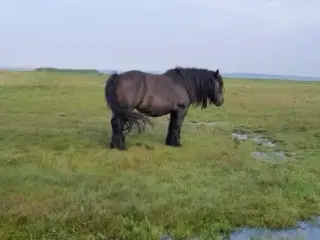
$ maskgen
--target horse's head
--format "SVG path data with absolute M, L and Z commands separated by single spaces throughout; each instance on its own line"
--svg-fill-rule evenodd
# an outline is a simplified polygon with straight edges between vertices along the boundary
M 220 74 L 219 69 L 215 70 L 217 71 L 213 71 L 213 76 L 208 93 L 208 97 L 211 102 L 212 103 L 217 106 L 221 106 L 224 102 L 224 94 L 223 92 L 224 88 L 224 84 L 222 76 Z

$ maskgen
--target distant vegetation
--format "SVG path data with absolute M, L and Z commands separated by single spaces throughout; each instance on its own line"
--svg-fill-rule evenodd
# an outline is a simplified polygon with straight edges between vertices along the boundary
M 49 72 L 58 72 L 69 73 L 73 73 L 96 74 L 98 75 L 103 74 L 102 73 L 95 69 L 65 69 L 57 68 L 47 67 L 43 67 L 41 68 L 35 68 L 34 71 Z
M 261 80 L 261 79 L 268 80 L 274 79 L 281 80 L 307 81 L 320 81 L 320 76 L 306 76 L 288 75 L 274 74 L 252 73 L 245 73 L 237 72 L 229 73 L 225 72 L 221 69 L 223 77 L 229 78 L 233 78 Z M 12 68 L 4 67 L 0 66 L 0 71 L 34 71 L 51 72 L 72 73 L 96 75 L 100 75 L 105 74 L 109 75 L 115 73 L 120 73 L 124 71 L 108 69 L 110 70 L 102 69 L 74 69 L 62 68 L 44 67 L 32 69 L 33 68 Z M 163 73 L 160 71 L 150 71 L 148 72 L 157 73 Z
M 263 79 L 287 80 L 306 81 L 319 81 L 320 79 L 320 77 L 301 76 L 295 75 L 290 75 L 272 74 L 252 73 L 225 73 L 221 75 L 225 76 L 223 77 L 233 78 L 252 79 L 260 80 Z

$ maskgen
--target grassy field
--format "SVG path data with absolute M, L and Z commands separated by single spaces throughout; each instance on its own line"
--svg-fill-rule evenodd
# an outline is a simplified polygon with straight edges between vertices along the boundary
M 167 125 L 163 120 L 154 119 L 155 127 L 142 135 L 131 134 L 127 139 L 129 150 L 124 152 L 108 149 L 110 134 L 110 116 L 104 100 L 103 89 L 106 76 L 39 72 L 0 72 L 0 239 L 46 239 L 51 240 L 128 239 L 132 240 L 157 239 L 164 233 L 170 233 L 180 239 L 191 236 L 199 236 L 203 239 L 218 239 L 220 232 L 228 232 L 234 228 L 244 226 L 286 227 L 295 224 L 295 219 L 304 219 L 320 213 L 320 82 L 256 81 L 225 79 L 225 102 L 224 107 L 204 110 L 191 109 L 182 130 L 182 148 L 171 148 L 164 145 Z M 237 129 L 252 133 L 259 132 L 277 142 L 276 150 L 287 152 L 287 159 L 277 164 L 260 161 L 252 157 L 250 153 L 263 148 L 250 141 L 240 142 L 232 140 L 231 133 Z M 193 124 L 198 121 L 211 121 L 222 123 L 213 127 Z

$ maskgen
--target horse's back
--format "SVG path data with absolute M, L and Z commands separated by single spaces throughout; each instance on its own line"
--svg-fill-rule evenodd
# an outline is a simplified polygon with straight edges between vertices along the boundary
M 180 84 L 177 83 L 174 79 L 169 76 L 168 76 L 161 74 L 155 74 L 151 73 L 153 74 L 147 75 L 145 82 L 146 90 L 147 91 L 149 95 L 156 96 L 160 98 L 173 103 L 178 102 L 184 103 L 188 101 L 189 97 L 187 92 L 184 86 Z
M 132 93 L 136 93 L 140 96 L 141 93 L 143 95 L 147 93 L 149 95 L 151 94 L 159 96 L 166 96 L 170 98 L 175 98 L 179 96 L 185 97 L 186 93 L 186 89 L 182 85 L 177 83 L 171 76 L 162 74 L 154 73 L 147 72 L 139 70 L 130 70 L 119 74 L 119 79 L 122 89 L 131 90 Z
M 128 82 L 134 82 L 138 83 L 139 82 L 143 82 L 145 87 L 150 88 L 154 88 L 155 86 L 159 86 L 163 85 L 168 86 L 174 84 L 174 83 L 171 77 L 161 74 L 147 72 L 139 70 L 130 70 L 119 74 L 120 81 L 123 82 L 123 81 Z
M 128 80 L 137 79 L 141 79 L 145 77 L 145 73 L 143 71 L 137 70 L 128 70 L 130 71 L 123 72 L 119 74 L 119 78 L 122 80 Z

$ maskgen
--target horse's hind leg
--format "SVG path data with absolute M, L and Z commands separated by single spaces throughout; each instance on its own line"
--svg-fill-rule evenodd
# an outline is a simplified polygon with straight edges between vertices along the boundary
M 118 116 L 114 115 L 113 116 L 111 120 L 112 132 L 112 136 L 110 146 L 110 148 L 116 148 L 120 150 L 124 150 L 126 149 L 125 142 L 125 137 L 123 133 L 124 127 L 124 119 Z

